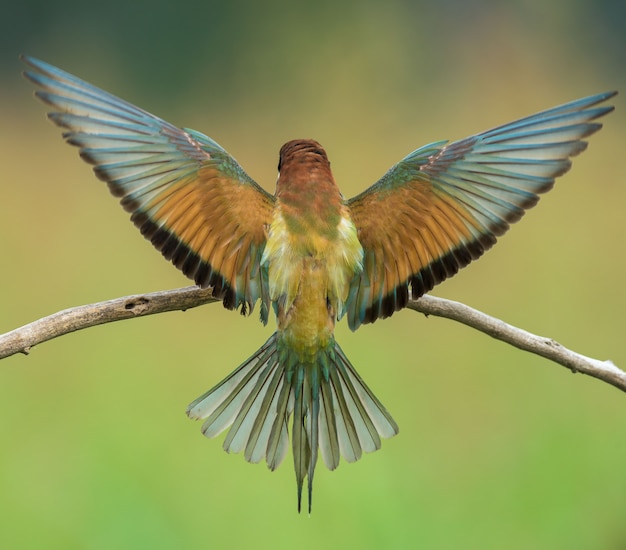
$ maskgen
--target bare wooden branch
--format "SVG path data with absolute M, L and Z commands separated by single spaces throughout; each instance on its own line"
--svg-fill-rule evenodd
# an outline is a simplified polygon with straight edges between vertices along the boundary
M 180 289 L 135 295 L 67 309 L 30 323 L 0 336 L 0 359 L 19 353 L 28 354 L 33 346 L 71 332 L 106 323 L 176 310 L 185 310 L 216 301 L 209 289 L 200 289 L 196 287 L 186 287 Z M 609 361 L 602 361 L 584 356 L 566 348 L 550 338 L 541 337 L 511 325 L 458 302 L 428 295 L 411 302 L 408 307 L 423 314 L 442 317 L 457 321 L 523 350 L 537 354 L 565 367 L 576 373 L 586 374 L 626 391 L 626 373 Z
M 212 295 L 211 289 L 203 289 L 193 286 L 174 290 L 134 295 L 67 309 L 37 320 L 0 336 L 0 359 L 19 353 L 28 354 L 33 346 L 69 333 L 94 326 L 117 321 L 176 310 L 185 310 L 209 303 L 217 301 Z
M 551 338 L 542 337 L 508 324 L 498 319 L 458 302 L 426 295 L 410 303 L 408 307 L 422 313 L 446 318 L 457 321 L 518 348 L 541 356 L 569 369 L 574 373 L 583 373 L 608 383 L 626 392 L 626 373 L 613 364 L 609 359 L 603 361 L 591 358 L 570 350 Z

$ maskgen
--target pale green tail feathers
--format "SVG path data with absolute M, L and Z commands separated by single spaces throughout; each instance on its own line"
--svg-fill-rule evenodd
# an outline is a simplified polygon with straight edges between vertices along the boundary
M 396 423 L 358 375 L 339 346 L 334 341 L 325 349 L 319 351 L 313 363 L 301 363 L 275 332 L 260 349 L 223 381 L 188 406 L 187 414 L 194 419 L 206 419 L 201 430 L 208 437 L 213 437 L 230 427 L 222 447 L 228 452 L 243 452 L 247 461 L 255 463 L 265 459 L 271 471 L 279 466 L 286 455 L 289 441 L 288 428 L 289 417 L 294 414 L 292 429 L 292 446 L 298 489 L 298 510 L 300 510 L 303 479 L 308 478 L 309 512 L 311 508 L 313 476 L 317 460 L 318 448 L 327 467 L 332 470 L 338 467 L 340 456 L 349 462 L 357 461 L 364 452 L 373 452 L 381 447 L 381 438 L 388 438 L 399 432 Z

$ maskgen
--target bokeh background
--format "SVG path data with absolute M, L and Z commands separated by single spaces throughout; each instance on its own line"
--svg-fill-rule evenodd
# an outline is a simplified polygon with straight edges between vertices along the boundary
M 623 164 L 626 141 L 626 3 L 617 0 L 419 1 L 304 2 L 124 1 L 95 2 L 27 0 L 5 4 L 0 22 L 0 333 L 61 309 L 133 293 L 185 286 L 188 282 L 141 238 L 117 204 L 44 117 L 44 107 L 32 99 L 32 86 L 20 77 L 20 52 L 41 57 L 178 124 L 208 133 L 235 156 L 253 178 L 273 192 L 279 146 L 288 139 L 312 136 L 327 147 L 336 177 L 347 197 L 361 191 L 411 150 L 433 140 L 459 138 L 581 96 L 621 88 L 613 113 L 569 174 L 486 256 L 435 290 L 436 295 L 456 299 L 587 354 L 625 367 L 626 189 Z M 298 515 L 291 457 L 274 473 L 223 452 L 220 441 L 207 441 L 184 415 L 185 405 L 225 376 L 261 344 L 273 329 L 214 306 L 112 324 L 69 335 L 0 364 L 0 548 L 418 548 L 626 548 L 626 396 L 613 388 L 517 350 L 455 323 L 406 311 L 351 334 L 342 322 L 337 338 L 362 375 L 401 425 L 400 436 L 383 443 L 383 450 L 332 472 L 317 468 L 313 516 Z

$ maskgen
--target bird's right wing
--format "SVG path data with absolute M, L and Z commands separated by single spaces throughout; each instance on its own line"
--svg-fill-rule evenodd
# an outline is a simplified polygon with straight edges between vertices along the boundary
M 583 151 L 587 144 L 582 140 L 602 127 L 596 120 L 613 110 L 613 106 L 598 106 L 617 93 L 609 92 L 581 99 L 449 144 L 445 141 L 431 144 L 416 150 L 393 167 L 373 186 L 347 202 L 364 251 L 364 268 L 352 281 L 346 308 L 349 326 L 354 330 L 359 326 L 391 315 L 438 284 L 481 255 L 516 221 L 539 200 L 538 195 L 551 189 L 555 179 L 570 168 L 570 157 Z

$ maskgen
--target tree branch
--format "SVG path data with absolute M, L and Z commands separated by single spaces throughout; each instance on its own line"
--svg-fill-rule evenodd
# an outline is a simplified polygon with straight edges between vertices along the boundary
M 98 325 L 131 318 L 178 310 L 185 310 L 216 301 L 210 289 L 200 289 L 196 287 L 186 287 L 181 289 L 134 295 L 97 303 L 66 309 L 23 326 L 0 336 L 0 359 L 19 353 L 28 354 L 33 346 L 71 332 Z M 521 349 L 537 354 L 563 366 L 575 373 L 587 374 L 626 392 L 626 373 L 618 368 L 610 361 L 600 361 L 571 351 L 552 339 L 538 336 L 494 318 L 461 303 L 426 295 L 409 303 L 409 308 L 427 315 L 442 317 L 457 321 Z
M 203 289 L 193 286 L 173 290 L 127 296 L 106 301 L 67 309 L 42 318 L 0 336 L 0 359 L 19 353 L 28 354 L 33 346 L 72 332 L 98 325 L 143 316 L 178 310 L 185 310 L 216 301 L 213 297 L 211 289 Z
M 409 308 L 422 313 L 447 318 L 459 322 L 518 348 L 541 356 L 569 369 L 574 373 L 582 373 L 596 378 L 614 386 L 622 391 L 626 391 L 626 373 L 620 369 L 610 360 L 603 361 L 591 358 L 570 350 L 551 338 L 542 337 L 506 323 L 461 303 L 428 295 L 409 303 Z

